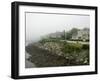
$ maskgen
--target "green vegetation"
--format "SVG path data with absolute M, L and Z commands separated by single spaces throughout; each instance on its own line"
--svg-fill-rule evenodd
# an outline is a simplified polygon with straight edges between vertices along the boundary
M 73 44 L 75 43 L 71 44 L 73 43 L 67 43 L 63 45 L 62 52 L 63 52 L 65 57 L 66 57 L 66 60 L 67 58 L 69 62 L 69 66 L 70 64 L 73 65 L 73 64 L 80 65 L 89 64 L 89 45 L 84 45 L 77 43 Z
M 44 39 L 46 40 L 42 40 L 39 42 L 43 45 L 41 45 L 44 50 L 45 48 L 50 52 L 54 54 L 56 54 L 62 56 L 66 58 L 68 66 L 69 65 L 88 65 L 89 63 L 89 44 L 83 44 L 76 42 L 78 43 L 68 43 L 67 41 L 53 40 L 55 39 L 51 40 L 47 39 L 49 40 Z
M 82 45 L 77 43 L 78 44 L 70 43 L 64 43 L 62 50 L 64 53 L 71 53 L 76 52 L 80 52 L 81 50 Z
M 67 34 L 64 36 L 63 34 L 61 37 L 63 40 L 65 37 L 66 36 L 67 41 L 68 40 L 71 40 L 72 36 L 72 35 L 76 35 L 79 29 L 75 28 L 74 28 L 69 31 L 64 33 Z

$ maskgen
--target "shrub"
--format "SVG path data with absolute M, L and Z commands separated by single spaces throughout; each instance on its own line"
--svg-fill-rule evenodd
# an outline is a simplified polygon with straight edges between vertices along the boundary
M 64 53 L 72 53 L 76 52 L 76 53 L 81 51 L 81 50 L 82 45 L 81 44 L 77 44 L 67 43 L 63 45 L 62 50 Z
M 76 65 L 80 64 L 78 65 L 83 64 L 81 65 L 85 64 L 89 64 L 89 45 L 84 45 L 77 43 L 68 43 L 64 44 L 61 51 L 63 52 L 65 57 L 69 60 L 69 63 L 67 64 L 71 65 L 76 64 L 74 65 L 78 64 Z
M 89 49 L 89 45 L 85 44 L 82 46 L 82 49 L 86 50 L 84 49 Z

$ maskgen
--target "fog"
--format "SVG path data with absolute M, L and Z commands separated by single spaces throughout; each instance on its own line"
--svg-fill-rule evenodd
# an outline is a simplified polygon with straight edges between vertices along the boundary
M 90 26 L 90 16 L 86 15 L 68 15 L 56 14 L 52 14 L 36 13 L 26 13 L 26 41 L 30 42 L 34 42 L 39 40 L 41 37 L 50 33 L 53 33 L 59 31 L 63 31 L 63 30 L 67 31 L 73 28 L 77 28 L 81 29 L 85 27 L 89 28 Z

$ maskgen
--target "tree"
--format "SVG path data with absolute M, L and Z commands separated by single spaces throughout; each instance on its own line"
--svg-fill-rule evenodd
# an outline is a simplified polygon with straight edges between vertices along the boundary
M 75 28 L 71 29 L 70 31 L 66 32 L 66 39 L 70 40 L 72 37 L 72 35 L 77 35 L 77 33 L 79 29 Z

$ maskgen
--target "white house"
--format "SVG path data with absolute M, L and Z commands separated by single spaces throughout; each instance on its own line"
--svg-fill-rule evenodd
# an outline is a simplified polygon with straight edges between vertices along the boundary
M 76 35 L 72 35 L 72 40 L 83 40 L 84 41 L 89 40 L 89 28 L 83 28 L 85 29 L 78 30 L 78 31 Z

